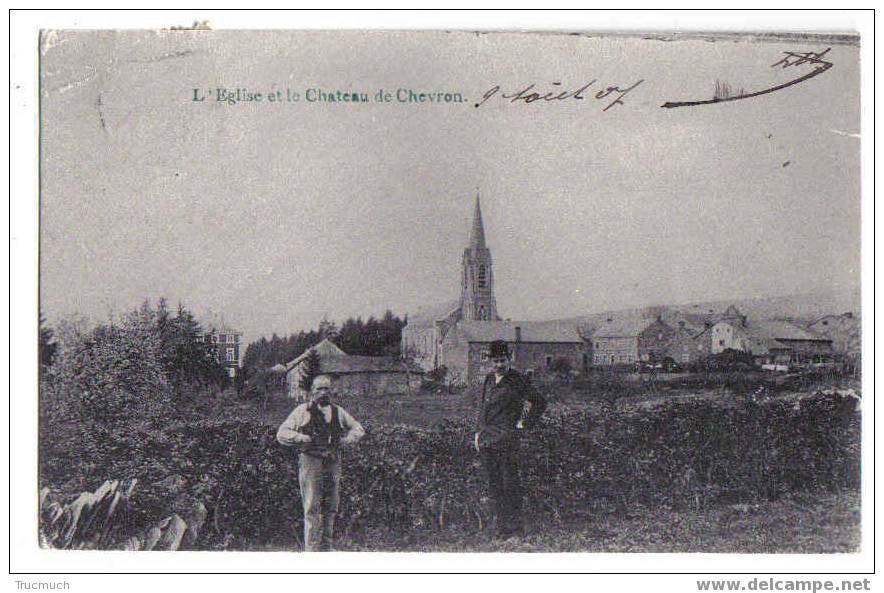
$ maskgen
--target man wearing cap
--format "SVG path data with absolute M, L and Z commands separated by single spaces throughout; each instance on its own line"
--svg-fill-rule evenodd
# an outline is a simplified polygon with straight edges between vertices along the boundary
M 521 535 L 523 531 L 522 506 L 522 488 L 519 473 L 519 435 L 523 430 L 532 428 L 539 420 L 546 406 L 546 400 L 532 386 L 530 380 L 511 368 L 510 352 L 506 342 L 499 340 L 490 344 L 490 358 L 495 370 L 487 375 L 483 384 L 478 408 L 477 429 L 474 439 L 474 446 L 480 454 L 488 479 L 490 494 L 497 513 L 497 536 L 504 538 Z
M 304 513 L 304 543 L 306 551 L 330 551 L 335 517 L 338 510 L 341 472 L 340 447 L 357 443 L 366 433 L 360 423 L 341 407 L 330 402 L 332 382 L 328 375 L 320 375 L 314 378 L 311 388 L 310 401 L 297 406 L 278 429 L 277 439 L 280 444 L 299 448 L 299 483 Z

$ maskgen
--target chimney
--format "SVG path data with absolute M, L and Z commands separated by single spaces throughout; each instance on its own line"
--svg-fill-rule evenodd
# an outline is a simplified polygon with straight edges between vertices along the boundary
M 522 338 L 521 331 L 522 328 L 520 326 L 516 326 L 515 329 L 515 342 L 521 342 Z

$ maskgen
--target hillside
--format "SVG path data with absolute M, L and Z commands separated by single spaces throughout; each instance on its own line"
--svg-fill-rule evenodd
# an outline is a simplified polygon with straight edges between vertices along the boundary
M 589 331 L 601 324 L 608 318 L 623 319 L 662 316 L 664 320 L 677 314 L 711 314 L 720 313 L 733 304 L 751 320 L 790 319 L 801 324 L 809 323 L 825 315 L 851 312 L 860 316 L 860 290 L 849 291 L 847 290 L 775 297 L 711 301 L 675 305 L 671 304 L 601 312 L 566 319 Z

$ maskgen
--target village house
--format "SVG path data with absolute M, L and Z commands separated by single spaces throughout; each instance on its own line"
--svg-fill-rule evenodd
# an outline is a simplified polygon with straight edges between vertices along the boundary
M 638 361 L 647 361 L 660 360 L 668 356 L 671 342 L 676 336 L 676 331 L 670 326 L 659 319 L 634 318 L 616 319 L 610 318 L 595 330 L 591 337 L 594 366 L 611 366 L 634 363 Z
M 674 327 L 674 334 L 667 348 L 667 357 L 680 364 L 687 365 L 704 359 L 711 354 L 711 328 L 703 328 L 698 330 L 694 327 L 688 329 L 684 326 Z
M 285 372 L 287 391 L 290 397 L 297 400 L 306 400 L 307 394 L 300 384 L 304 368 L 311 351 L 315 351 L 319 355 L 320 373 L 330 375 L 333 389 L 342 394 L 363 396 L 394 395 L 409 393 L 420 386 L 423 370 L 394 357 L 376 357 L 348 355 L 327 338 L 321 342 L 285 365 Z
M 234 378 L 239 374 L 241 365 L 240 352 L 240 348 L 242 332 L 223 325 L 216 329 L 213 327 L 199 338 L 210 344 L 212 348 L 216 362 L 222 365 L 230 378 Z
M 848 312 L 840 315 L 827 315 L 809 324 L 806 328 L 812 333 L 832 340 L 832 346 L 834 354 L 847 361 L 858 362 L 861 354 L 861 323 L 859 318 L 852 313 Z
M 532 377 L 540 377 L 552 374 L 562 367 L 573 373 L 586 371 L 589 364 L 584 342 L 573 325 L 559 323 L 554 321 L 544 322 L 520 322 L 502 321 L 484 322 L 468 321 L 455 324 L 447 334 L 443 342 L 446 362 L 463 374 L 465 384 L 474 385 L 481 382 L 485 375 L 493 370 L 489 355 L 490 343 L 497 340 L 505 341 L 508 345 L 512 356 L 512 367 Z
M 815 334 L 786 321 L 769 320 L 749 323 L 744 318 L 740 321 L 721 321 L 712 326 L 712 353 L 716 354 L 728 349 L 745 352 L 754 356 L 760 363 L 778 364 L 823 362 L 830 359 L 833 352 L 831 339 Z
M 690 364 L 704 359 L 713 353 L 713 328 L 717 323 L 724 321 L 745 325 L 746 318 L 735 305 L 730 305 L 724 309 L 704 308 L 697 305 L 689 308 L 678 308 L 667 312 L 662 316 L 663 321 L 675 329 L 675 334 L 671 341 L 666 354 L 675 361 L 684 364 Z
M 502 319 L 498 312 L 494 288 L 494 276 L 491 252 L 486 243 L 479 197 L 477 195 L 469 241 L 462 255 L 460 276 L 461 292 L 460 299 L 444 308 L 428 307 L 409 316 L 407 325 L 402 332 L 401 354 L 404 359 L 412 361 L 428 372 L 445 367 L 447 374 L 446 380 L 453 384 L 476 384 L 488 369 L 486 352 L 491 341 L 505 340 L 514 354 L 513 367 L 532 375 L 547 374 L 551 369 L 566 367 L 578 372 L 589 365 L 589 356 L 585 344 L 574 323 L 560 322 L 514 321 Z M 555 363 L 561 358 L 567 363 Z

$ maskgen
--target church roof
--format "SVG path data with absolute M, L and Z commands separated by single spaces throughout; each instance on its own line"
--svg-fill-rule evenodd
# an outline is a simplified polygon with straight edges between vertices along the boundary
M 409 312 L 407 316 L 408 320 L 408 326 L 416 327 L 419 326 L 431 326 L 437 321 L 445 318 L 451 313 L 459 308 L 460 302 L 459 298 L 454 300 L 448 301 L 443 303 L 431 304 L 422 306 L 413 312 Z
M 482 219 L 479 195 L 477 194 L 476 198 L 473 223 L 470 234 L 469 248 L 475 253 L 486 248 L 483 222 Z
M 497 340 L 516 342 L 516 327 L 521 328 L 521 342 L 564 343 L 583 343 L 575 324 L 570 322 L 552 321 L 463 321 L 458 323 L 457 329 L 467 342 L 489 342 Z

